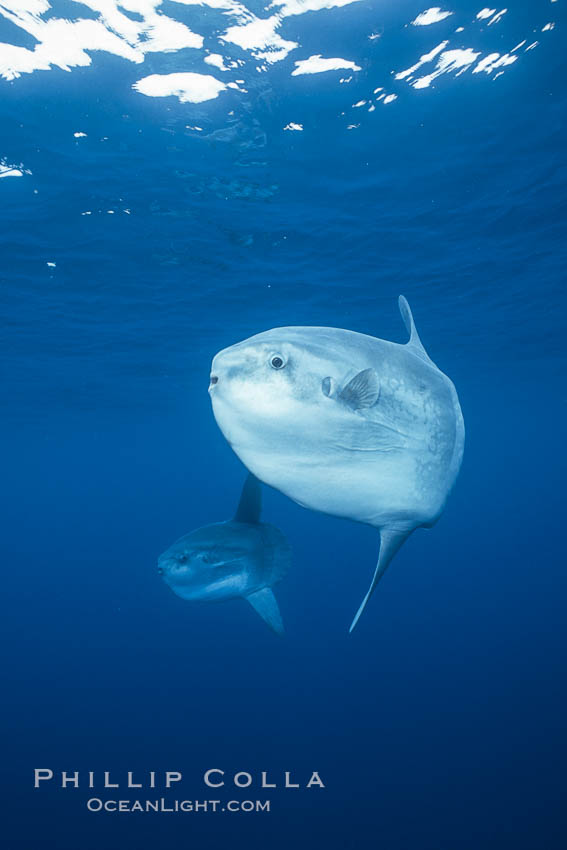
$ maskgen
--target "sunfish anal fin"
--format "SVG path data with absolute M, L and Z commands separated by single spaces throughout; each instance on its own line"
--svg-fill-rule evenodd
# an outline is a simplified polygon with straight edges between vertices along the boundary
M 276 599 L 271 588 L 266 587 L 245 597 L 260 616 L 276 634 L 283 637 L 284 631 L 283 623 Z
M 378 375 L 374 369 L 368 368 L 356 374 L 338 394 L 338 399 L 353 409 L 368 408 L 375 404 L 378 398 L 380 390 Z
M 260 521 L 261 507 L 261 485 L 257 478 L 250 472 L 244 483 L 238 507 L 233 520 L 243 523 L 257 523 Z
M 369 589 L 362 602 L 354 618 L 349 630 L 349 634 L 353 631 L 359 620 L 375 588 L 394 556 L 411 533 L 413 529 L 398 530 L 385 527 L 380 532 L 380 548 L 378 560 L 374 575 Z
M 433 363 L 422 344 L 415 325 L 411 309 L 407 300 L 403 295 L 400 295 L 398 301 L 399 309 L 407 331 L 410 336 L 407 346 L 417 355 L 429 363 Z

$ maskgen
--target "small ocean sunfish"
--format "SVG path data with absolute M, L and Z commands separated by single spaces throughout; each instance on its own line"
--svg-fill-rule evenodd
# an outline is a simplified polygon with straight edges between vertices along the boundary
M 237 511 L 233 519 L 199 528 L 179 539 L 158 558 L 158 571 L 175 594 L 185 600 L 219 601 L 241 597 L 246 599 L 277 634 L 283 635 L 283 625 L 277 602 L 271 588 L 286 574 L 291 562 L 291 549 L 283 533 L 272 525 L 260 522 L 261 504 L 261 484 L 251 473 L 245 481 Z

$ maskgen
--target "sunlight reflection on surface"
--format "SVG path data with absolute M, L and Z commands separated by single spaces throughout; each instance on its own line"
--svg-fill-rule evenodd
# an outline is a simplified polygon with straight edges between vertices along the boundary
M 232 107 L 227 91 L 248 92 L 247 85 L 287 59 L 289 77 L 317 74 L 337 83 L 348 83 L 361 71 L 370 77 L 375 96 L 363 102 L 371 113 L 378 103 L 386 105 L 397 100 L 406 85 L 418 91 L 431 88 L 441 76 L 449 75 L 455 79 L 467 72 L 494 80 L 515 64 L 523 53 L 533 50 L 540 42 L 527 38 L 516 44 L 503 44 L 500 51 L 482 48 L 487 29 L 499 25 L 509 10 L 485 7 L 472 16 L 436 6 L 425 9 L 411 19 L 398 22 L 403 32 L 419 27 L 428 39 L 431 30 L 430 47 L 405 69 L 387 67 L 379 52 L 368 56 L 337 56 L 332 45 L 321 44 L 321 52 L 301 56 L 302 47 L 295 27 L 294 39 L 284 38 L 280 30 L 284 21 L 309 13 L 323 15 L 328 11 L 354 6 L 339 13 L 343 23 L 365 7 L 364 0 L 276 0 L 263 8 L 264 16 L 260 16 L 238 0 L 173 0 L 174 8 L 184 7 L 190 26 L 162 12 L 162 0 L 70 0 L 77 6 L 77 17 L 71 20 L 56 16 L 57 4 L 52 5 L 46 0 L 0 0 L 0 15 L 37 41 L 33 48 L 0 41 L 0 76 L 11 83 L 24 74 L 53 69 L 67 70 L 91 65 L 103 52 L 143 67 L 147 54 L 178 54 L 177 59 L 168 60 L 168 73 L 143 74 L 131 85 L 136 92 L 149 97 L 175 97 L 182 103 L 200 104 L 223 96 L 228 112 Z M 536 31 L 549 34 L 555 27 L 554 21 L 540 22 Z M 382 29 L 368 33 L 369 41 L 384 42 Z M 207 20 L 206 31 L 214 19 L 214 30 L 207 37 L 199 32 Z M 95 17 L 81 17 L 83 6 L 87 6 Z M 349 77 L 337 75 L 336 71 L 352 71 Z M 206 73 L 199 70 L 201 61 L 208 66 Z M 320 41 L 329 41 L 329 28 Z M 396 90 L 387 91 L 389 79 Z M 210 73 L 213 68 L 222 78 Z

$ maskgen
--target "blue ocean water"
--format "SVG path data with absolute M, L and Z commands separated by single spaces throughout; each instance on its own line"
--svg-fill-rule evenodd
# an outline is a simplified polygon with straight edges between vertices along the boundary
M 563 3 L 516 1 L 504 11 L 466 2 L 428 10 L 416 2 L 256 3 L 93 2 L 0 0 L 0 148 L 2 347 L 2 519 L 4 690 L 3 836 L 8 849 L 113 850 L 120 848 L 383 848 L 387 850 L 555 850 L 565 843 L 565 417 L 566 107 Z M 246 604 L 193 605 L 174 596 L 157 574 L 157 557 L 182 533 L 232 515 L 246 473 L 215 425 L 207 392 L 211 358 L 218 350 L 262 330 L 283 325 L 331 325 L 402 342 L 407 338 L 396 305 L 400 292 L 408 297 L 426 350 L 457 386 L 467 429 L 464 465 L 443 517 L 432 530 L 418 530 L 397 555 L 353 635 L 346 632 L 374 570 L 378 544 L 375 530 L 305 510 L 267 488 L 263 516 L 283 530 L 293 547 L 293 569 L 277 590 L 287 637 L 278 640 Z M 224 799 L 271 799 L 271 813 L 116 814 L 87 812 L 88 787 L 60 789 L 59 772 L 183 772 L 183 798 L 210 799 L 200 777 L 209 768 L 253 773 L 253 788 L 212 793 Z M 257 785 L 262 770 L 279 782 L 287 770 L 302 784 L 318 770 L 326 788 L 264 791 Z M 53 769 L 55 780 L 33 789 L 33 768 Z M 130 798 L 134 792 L 98 790 L 96 796 Z

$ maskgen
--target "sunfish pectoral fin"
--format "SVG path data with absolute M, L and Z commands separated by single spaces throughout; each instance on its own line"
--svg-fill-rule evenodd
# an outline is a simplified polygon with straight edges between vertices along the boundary
M 416 354 L 428 362 L 432 362 L 421 342 L 420 338 L 415 325 L 411 309 L 407 300 L 403 295 L 400 295 L 398 301 L 399 309 L 407 331 L 410 336 L 407 346 Z
M 260 521 L 261 507 L 261 485 L 257 478 L 250 472 L 244 483 L 238 507 L 233 520 L 244 523 L 257 523 Z
M 391 529 L 384 527 L 380 533 L 380 548 L 378 560 L 374 575 L 370 586 L 354 618 L 349 630 L 350 634 L 357 624 L 375 588 L 394 556 L 414 529 Z
M 354 409 L 368 408 L 374 405 L 378 399 L 380 390 L 380 386 L 378 376 L 374 369 L 368 368 L 356 374 L 337 395 L 338 399 L 345 404 Z M 323 385 L 323 393 L 325 389 Z
M 283 636 L 284 632 L 283 622 L 276 599 L 271 588 L 266 587 L 245 597 L 255 610 L 277 635 Z

